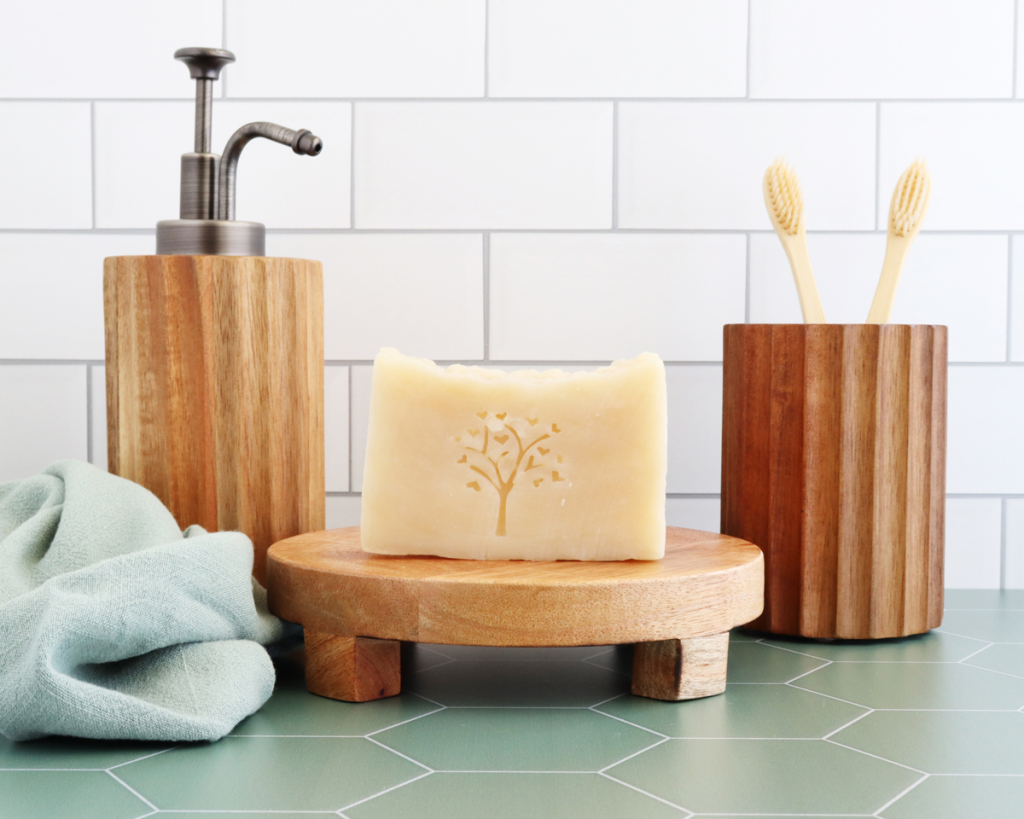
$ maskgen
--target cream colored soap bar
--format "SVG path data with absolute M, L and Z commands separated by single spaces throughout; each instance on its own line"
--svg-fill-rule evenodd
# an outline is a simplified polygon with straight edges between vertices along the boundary
M 664 365 L 651 352 L 592 372 L 522 371 L 510 373 L 456 364 L 444 370 L 429 360 L 407 358 L 393 349 L 383 349 L 374 364 L 362 503 L 361 540 L 365 551 L 386 554 L 419 554 L 471 559 L 584 560 L 658 559 L 664 556 L 667 452 L 667 415 Z

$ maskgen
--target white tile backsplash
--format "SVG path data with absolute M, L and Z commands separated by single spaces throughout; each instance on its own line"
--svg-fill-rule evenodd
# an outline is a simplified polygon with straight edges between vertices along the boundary
M 668 498 L 666 502 L 666 521 L 668 526 L 674 526 L 716 533 L 720 532 L 720 498 Z
M 1011 310 L 1009 318 L 1010 345 L 1009 354 L 1010 360 L 1017 362 L 1024 362 L 1024 240 L 1014 235 L 1011 239 L 1012 264 L 1011 289 L 1009 296 Z
M 327 492 L 344 492 L 349 490 L 349 367 L 327 365 L 325 369 L 324 390 L 325 479 L 325 488 Z
M 751 0 L 750 49 L 751 96 L 755 98 L 851 99 L 872 98 L 985 98 L 1013 96 L 1015 0 L 987 0 L 981 3 L 970 0 L 861 0 L 843 3 L 824 3 L 819 0 Z
M 950 361 L 1004 362 L 1006 354 L 1007 237 L 999 235 L 922 235 L 912 244 L 899 286 L 891 319 L 894 323 L 921 323 L 948 325 Z M 880 234 L 812 234 L 808 236 L 809 255 L 828 321 L 835 323 L 865 323 L 877 285 L 887 240 Z M 751 235 L 750 321 L 760 323 L 798 323 L 802 320 L 791 269 L 779 240 L 774 234 Z
M 931 203 L 924 221 L 924 230 L 1024 230 L 1024 153 L 1019 149 L 1024 137 L 1024 102 L 925 103 L 885 103 L 881 104 L 878 208 L 880 229 L 884 230 L 894 187 L 901 173 L 918 156 L 926 159 L 933 178 Z
M 1004 501 L 1006 509 L 1005 526 L 1005 587 L 1015 589 L 1024 588 L 1024 498 L 1013 498 Z
M 407 355 L 445 360 L 481 359 L 483 354 L 483 242 L 480 234 L 333 235 L 271 234 L 266 241 L 269 255 L 298 256 L 320 260 L 324 267 L 325 329 L 325 357 L 329 360 L 373 360 L 382 347 L 395 347 Z
M 0 229 L 79 229 L 92 227 L 91 138 L 90 104 L 81 102 L 9 102 L 0 102 L 0 120 L 6 125 L 0 132 L 0 186 Z M 11 29 L 4 24 L 0 29 Z
M 24 478 L 37 473 L 56 461 L 69 458 L 86 460 L 88 447 L 86 371 L 85 365 L 9 365 L 0 365 L 0 482 Z
M 103 469 L 108 469 L 108 445 L 106 415 L 106 398 L 105 365 L 94 365 L 89 367 L 91 378 L 90 427 L 89 431 L 90 441 L 91 463 Z
M 350 219 L 351 107 L 348 103 L 322 102 L 225 102 L 214 103 L 212 140 L 214 151 L 219 153 L 235 129 L 250 121 L 271 121 L 294 129 L 307 128 L 323 139 L 324 149 L 318 157 L 296 156 L 289 147 L 258 138 L 246 145 L 238 166 L 236 219 L 263 222 L 269 228 L 348 228 Z M 153 228 L 158 220 L 179 218 L 180 155 L 193 149 L 194 104 L 179 102 L 114 102 L 96 104 L 96 194 L 97 228 Z
M 493 360 L 607 360 L 632 357 L 649 350 L 670 361 L 721 360 L 723 323 L 743 322 L 746 242 L 744 236 L 592 234 L 492 234 L 490 244 L 490 355 Z
M 0 233 L 0 359 L 104 359 L 103 290 L 103 261 L 106 256 L 148 254 L 154 251 L 153 235 L 128 235 Z
M 226 0 L 227 47 L 236 51 L 240 61 L 227 71 L 229 97 L 474 97 L 484 95 L 484 54 L 485 0 L 304 0 L 300 7 L 277 0 Z
M 946 506 L 945 537 L 946 541 L 945 558 L 945 569 L 946 586 L 952 588 L 999 589 L 1001 581 L 1001 541 L 1002 537 L 1001 500 L 989 498 L 948 498 Z
M 874 226 L 875 132 L 875 105 L 866 103 L 668 102 L 626 102 L 619 105 L 619 226 L 628 228 L 771 229 L 763 200 L 762 181 L 765 170 L 777 156 L 785 156 L 797 171 L 805 199 L 805 221 L 809 230 L 865 230 Z
M 797 321 L 800 315 L 787 263 L 765 215 L 761 186 L 766 165 L 782 154 L 795 166 L 804 190 L 811 257 L 830 320 L 863 322 L 880 271 L 891 187 L 914 156 L 928 158 L 935 198 L 903 271 L 893 321 L 943 323 L 950 327 L 949 457 L 950 527 L 947 586 L 998 585 L 995 507 L 1006 508 L 1004 585 L 1024 588 L 1024 432 L 1017 409 L 1024 403 L 1024 253 L 1016 232 L 1024 233 L 1024 99 L 1024 61 L 1016 54 L 1024 19 L 1012 0 L 827 3 L 791 0 L 310 0 L 299 9 L 266 0 L 37 1 L 7 8 L 0 46 L 0 115 L 9 125 L 0 141 L 0 397 L 0 479 L 32 473 L 68 453 L 106 463 L 104 370 L 101 295 L 102 257 L 152 252 L 154 223 L 178 214 L 179 156 L 193 147 L 194 85 L 172 51 L 189 45 L 226 46 L 239 56 L 215 88 L 214 151 L 240 123 L 261 120 L 317 132 L 326 147 L 315 160 L 258 139 L 246 148 L 240 167 L 237 216 L 268 224 L 268 252 L 324 261 L 329 525 L 358 523 L 372 359 L 382 345 L 445 362 L 495 360 L 571 370 L 652 348 L 669 361 L 669 521 L 717 530 L 721 425 L 721 365 L 721 340 L 721 324 L 736 321 Z
M 667 489 L 668 493 L 701 494 L 717 494 L 721 492 L 722 367 L 718 365 L 676 365 L 667 367 L 668 417 L 668 472 Z
M 612 160 L 613 106 L 598 102 L 441 102 L 433 103 L 359 103 L 355 110 L 355 226 L 362 228 L 451 228 L 536 229 L 609 228 L 612 220 Z
M 351 431 L 352 491 L 362 492 L 365 456 L 366 451 L 372 376 L 372 366 L 352 366 Z
M 746 50 L 747 0 L 608 0 L 596 3 L 591 0 L 491 0 L 489 4 L 489 92 L 494 97 L 742 97 L 746 91 Z
M 222 35 L 222 0 L 92 0 L 86 3 L 73 0 L 37 1 L 3 5 L 4 24 L 0 28 L 0 98 L 61 98 L 192 97 L 194 92 L 187 68 L 171 58 L 176 49 L 190 45 L 219 46 Z M 34 141 L 46 131 L 32 127 Z M 31 150 L 35 156 L 43 156 L 36 143 Z
M 361 509 L 361 496 L 348 496 L 327 496 L 326 501 L 326 529 L 332 529 L 360 525 Z
M 990 366 L 973 367 L 955 366 L 950 368 L 948 384 L 948 424 L 947 491 L 951 493 L 986 494 L 1024 494 L 1024 426 L 1021 422 L 1021 408 L 1024 404 L 1024 367 Z

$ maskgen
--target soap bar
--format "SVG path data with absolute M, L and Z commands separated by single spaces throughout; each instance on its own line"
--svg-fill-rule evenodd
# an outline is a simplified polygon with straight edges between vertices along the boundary
M 667 453 L 667 407 L 664 364 L 651 352 L 592 372 L 532 371 L 505 372 L 473 366 L 454 365 L 445 369 L 428 360 L 411 358 L 385 347 L 374 363 L 362 502 L 361 541 L 364 551 L 383 554 L 418 554 L 467 559 L 581 560 L 659 559 L 664 556 Z

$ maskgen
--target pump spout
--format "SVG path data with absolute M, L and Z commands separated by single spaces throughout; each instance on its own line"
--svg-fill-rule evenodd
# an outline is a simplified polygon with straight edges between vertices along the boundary
M 291 147 L 295 153 L 316 156 L 322 151 L 322 140 L 307 130 L 293 130 L 269 122 L 253 122 L 240 127 L 228 140 L 219 163 L 218 178 L 218 195 L 217 220 L 235 220 L 235 214 L 237 165 L 243 149 L 253 138 L 262 137 Z

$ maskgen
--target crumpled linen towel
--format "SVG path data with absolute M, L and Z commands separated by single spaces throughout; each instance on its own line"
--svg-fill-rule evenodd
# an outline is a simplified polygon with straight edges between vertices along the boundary
M 168 509 L 147 489 L 80 461 L 60 461 L 33 478 L 0 484 L 0 733 L 18 741 L 56 734 L 93 738 L 155 740 L 217 740 L 265 703 L 274 689 L 275 673 L 266 645 L 295 642 L 295 628 L 268 614 L 265 591 L 251 578 L 253 555 L 249 538 L 238 532 L 207 533 L 195 525 L 182 533 Z

